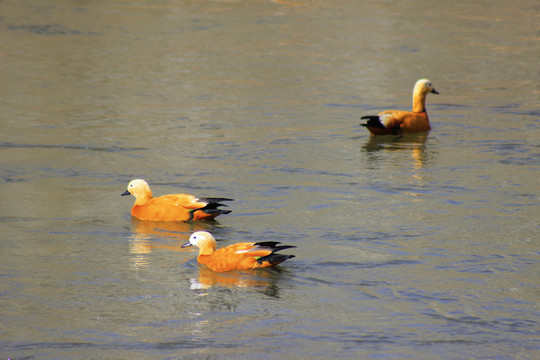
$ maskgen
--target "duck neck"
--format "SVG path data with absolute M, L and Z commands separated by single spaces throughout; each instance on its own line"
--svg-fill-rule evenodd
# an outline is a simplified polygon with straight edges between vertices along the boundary
M 216 246 L 217 248 L 215 241 L 206 241 L 203 243 L 201 243 L 197 246 L 199 246 L 199 256 L 204 255 L 211 255 L 215 250 L 216 252 Z
M 412 112 L 419 113 L 425 112 L 426 111 L 425 106 L 426 96 L 424 92 L 420 89 L 416 89 L 413 93 L 413 103 Z
M 151 192 L 149 188 L 148 190 L 142 193 L 138 194 L 137 194 L 136 198 L 135 205 L 142 205 L 144 204 L 153 198 L 152 192 Z

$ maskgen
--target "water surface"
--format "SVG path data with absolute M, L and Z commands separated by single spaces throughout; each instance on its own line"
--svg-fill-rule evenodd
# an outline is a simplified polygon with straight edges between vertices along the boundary
M 540 216 L 539 7 L 535 0 L 437 3 L 385 1 L 157 1 L 5 1 L 0 4 L 0 81 L 0 233 L 0 358 L 20 359 L 163 358 L 305 359 L 316 358 L 461 359 L 465 358 L 530 359 L 539 357 L 539 222 Z M 133 199 L 119 196 L 132 178 L 146 178 L 156 195 L 176 192 L 234 198 L 232 213 L 210 223 L 168 224 L 136 221 L 128 215 Z M 237 241 L 274 240 L 297 246 L 293 258 L 276 270 L 217 274 L 197 266 L 194 252 L 179 247 L 196 230 L 210 230 L 223 246 Z M 391 108 L 410 109 L 412 85 L 421 77 L 429 77 L 441 95 L 429 95 L 427 105 L 433 128 L 430 133 L 401 137 L 371 138 L 358 117 Z

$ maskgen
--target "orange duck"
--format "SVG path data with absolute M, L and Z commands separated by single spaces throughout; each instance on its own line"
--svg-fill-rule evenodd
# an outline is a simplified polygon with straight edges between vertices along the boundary
M 429 119 L 426 111 L 425 104 L 426 97 L 428 93 L 439 94 L 433 87 L 430 81 L 426 79 L 421 79 L 416 82 L 413 91 L 413 104 L 412 111 L 388 110 L 376 115 L 364 116 L 360 118 L 368 122 L 360 125 L 367 127 L 372 135 L 398 135 L 412 133 L 429 131 L 431 129 Z
M 160 221 L 178 221 L 201 220 L 212 220 L 216 217 L 222 214 L 227 214 L 231 212 L 230 210 L 223 210 L 218 208 L 227 205 L 220 203 L 223 201 L 232 201 L 232 199 L 226 198 L 198 198 L 194 196 L 185 194 L 170 194 L 154 198 L 147 182 L 141 179 L 135 179 L 129 183 L 126 191 L 120 195 L 124 196 L 132 194 L 135 198 L 135 202 L 131 210 L 131 215 L 141 220 Z
M 222 272 L 235 270 L 254 269 L 275 266 L 295 256 L 293 255 L 284 255 L 275 253 L 281 250 L 296 247 L 288 245 L 279 245 L 281 242 L 246 242 L 233 244 L 217 250 L 217 246 L 216 241 L 210 233 L 203 231 L 197 231 L 191 235 L 190 239 L 181 248 L 192 246 L 199 247 L 199 253 L 197 261 L 201 264 L 216 272 Z

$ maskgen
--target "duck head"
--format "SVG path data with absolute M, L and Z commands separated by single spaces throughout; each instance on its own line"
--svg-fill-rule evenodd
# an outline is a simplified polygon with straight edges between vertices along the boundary
M 146 200 L 152 198 L 152 193 L 148 184 L 145 180 L 141 179 L 135 179 L 130 181 L 125 192 L 121 194 L 121 196 L 132 195 L 139 200 Z
M 199 248 L 199 254 L 202 255 L 209 254 L 216 250 L 217 246 L 215 238 L 208 232 L 204 231 L 197 231 L 192 234 L 187 242 L 180 247 L 185 248 L 191 246 L 195 246 Z

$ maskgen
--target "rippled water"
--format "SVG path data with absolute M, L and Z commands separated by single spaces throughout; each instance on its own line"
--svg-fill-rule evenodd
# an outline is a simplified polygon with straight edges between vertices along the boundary
M 540 119 L 539 104 L 539 6 L 536 1 L 427 3 L 414 1 L 159 1 L 6 1 L 0 2 L 0 108 L 0 232 L 0 359 L 25 359 L 178 359 L 251 358 L 528 359 L 539 358 Z M 211 223 L 168 224 L 136 221 L 128 215 L 133 199 L 120 196 L 130 179 L 141 177 L 149 181 L 155 195 L 175 192 L 233 197 L 232 212 Z M 214 273 L 197 266 L 194 252 L 179 247 L 195 230 L 211 230 L 223 246 L 238 241 L 275 240 L 294 245 L 295 258 L 272 271 Z M 358 117 L 390 108 L 409 109 L 414 81 L 428 76 L 440 94 L 427 97 L 433 131 L 415 136 L 371 138 Z

